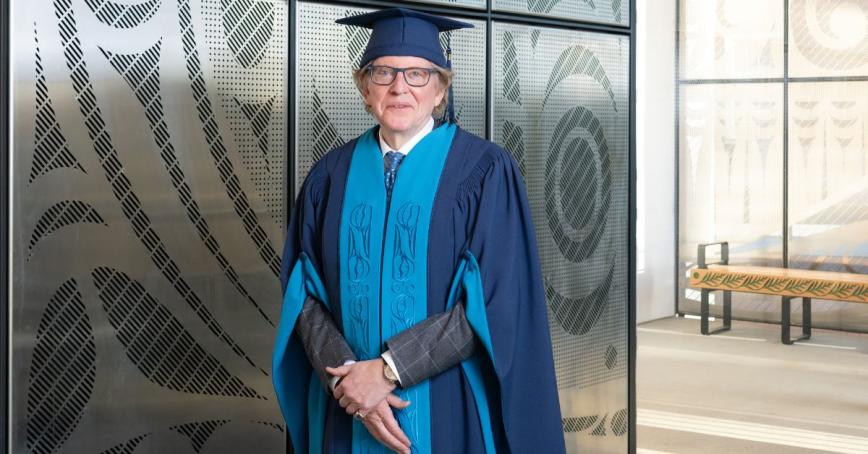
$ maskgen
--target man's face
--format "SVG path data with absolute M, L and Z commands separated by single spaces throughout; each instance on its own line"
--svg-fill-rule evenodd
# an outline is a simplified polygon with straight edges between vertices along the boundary
M 442 100 L 445 94 L 438 76 L 435 72 L 430 75 L 429 81 L 425 86 L 417 87 L 408 85 L 403 73 L 398 73 L 392 83 L 388 85 L 378 85 L 370 80 L 370 75 L 366 76 L 367 82 L 362 91 L 365 102 L 380 125 L 387 132 L 414 132 L 422 128 L 431 117 L 434 109 Z M 401 68 L 417 67 L 422 68 L 431 68 L 435 67 L 427 60 L 419 57 L 401 56 L 384 56 L 374 60 L 371 65 L 376 66 L 380 65 Z

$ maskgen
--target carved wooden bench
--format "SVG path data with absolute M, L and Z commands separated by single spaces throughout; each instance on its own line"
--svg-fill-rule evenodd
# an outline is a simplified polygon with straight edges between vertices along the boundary
M 737 266 L 729 265 L 729 242 L 702 244 L 698 245 L 698 266 L 690 270 L 689 286 L 701 290 L 701 334 L 708 335 L 731 329 L 731 292 L 740 292 L 782 296 L 781 339 L 784 344 L 791 344 L 796 341 L 811 338 L 811 302 L 812 298 L 860 303 L 868 303 L 868 275 L 756 266 Z M 723 325 L 713 331 L 709 331 L 709 296 L 712 291 L 723 291 Z M 803 310 L 802 336 L 795 339 L 790 337 L 791 300 L 801 297 Z M 721 261 L 710 265 L 706 261 L 706 248 L 715 245 L 721 245 Z

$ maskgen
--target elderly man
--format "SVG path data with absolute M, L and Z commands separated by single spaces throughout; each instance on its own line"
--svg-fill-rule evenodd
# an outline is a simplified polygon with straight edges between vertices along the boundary
M 452 74 L 437 33 L 471 26 L 465 23 L 400 8 L 345 18 L 338 23 L 372 28 L 372 35 L 354 78 L 368 109 L 379 125 L 326 155 L 311 168 L 293 209 L 284 252 L 282 280 L 285 294 L 273 363 L 274 386 L 296 453 L 415 452 L 423 453 L 564 452 L 564 444 L 539 259 L 523 181 L 515 161 L 501 147 L 458 128 L 453 121 L 435 122 L 447 110 Z

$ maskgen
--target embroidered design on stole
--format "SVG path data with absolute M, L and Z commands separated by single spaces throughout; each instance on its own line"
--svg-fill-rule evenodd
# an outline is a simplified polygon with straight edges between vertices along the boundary
M 392 264 L 392 279 L 391 290 L 394 296 L 392 308 L 392 320 L 393 332 L 399 333 L 414 325 L 415 297 L 416 284 L 413 279 L 416 268 L 416 238 L 421 206 L 411 202 L 406 202 L 396 211 L 393 255 Z M 408 437 L 412 440 L 416 440 L 419 429 L 418 413 L 416 407 L 412 405 L 406 409 L 398 412 L 398 418 Z M 402 399 L 415 401 L 418 390 L 413 389 L 399 392 Z
M 350 166 L 342 211 L 341 244 L 341 298 L 346 315 L 343 319 L 344 332 L 358 358 L 367 359 L 378 356 L 385 340 L 427 318 L 427 272 L 428 232 L 434 195 L 456 128 L 451 125 L 436 129 L 419 144 L 421 151 L 404 163 L 404 176 L 395 179 L 395 192 L 389 201 L 382 182 L 382 157 L 372 129 L 361 137 L 354 152 Z M 413 453 L 431 453 L 431 405 L 427 380 L 407 390 L 396 390 L 396 394 L 414 403 L 408 409 L 396 411 L 398 422 L 413 443 Z M 358 421 L 353 421 L 353 454 L 385 453 L 386 448 L 379 444 Z
M 368 308 L 370 303 L 368 295 L 370 290 L 365 282 L 371 270 L 370 255 L 370 243 L 372 216 L 372 205 L 361 203 L 351 210 L 349 239 L 349 274 L 351 299 L 350 304 L 350 313 L 353 327 L 357 339 L 367 339 L 369 335 L 369 323 L 367 319 Z M 371 356 L 363 342 L 356 347 L 355 355 L 359 358 L 370 358 Z

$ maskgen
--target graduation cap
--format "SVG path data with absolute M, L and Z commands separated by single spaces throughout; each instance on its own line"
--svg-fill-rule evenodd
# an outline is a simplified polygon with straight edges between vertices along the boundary
M 446 47 L 447 56 L 444 56 L 439 39 L 439 33 L 464 28 L 474 28 L 472 24 L 404 8 L 392 8 L 364 14 L 351 16 L 337 20 L 337 24 L 352 25 L 372 29 L 372 33 L 359 65 L 363 68 L 374 59 L 384 56 L 413 56 L 426 59 L 441 67 L 451 69 L 451 45 Z M 454 122 L 451 87 L 448 113 L 450 121 Z

